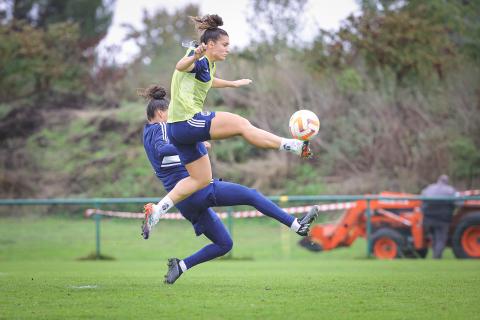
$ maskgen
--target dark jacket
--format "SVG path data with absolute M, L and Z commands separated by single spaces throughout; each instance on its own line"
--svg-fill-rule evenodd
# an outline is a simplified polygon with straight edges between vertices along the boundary
M 455 207 L 455 201 L 429 200 L 425 200 L 422 205 L 422 209 L 424 216 L 425 220 L 434 220 L 436 221 L 450 223 L 452 219 Z M 442 196 L 447 197 L 451 197 L 455 196 L 456 192 L 454 188 L 443 181 L 439 180 L 438 182 L 430 185 L 425 188 L 422 192 L 422 196 L 434 197 L 438 197 Z

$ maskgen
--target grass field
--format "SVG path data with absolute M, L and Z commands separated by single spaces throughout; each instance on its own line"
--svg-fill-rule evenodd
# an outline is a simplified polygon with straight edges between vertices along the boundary
M 102 253 L 114 257 L 113 261 L 77 261 L 95 250 L 95 230 L 93 221 L 63 217 L 49 218 L 0 218 L 0 319 L 126 319 L 130 318 L 211 319 L 470 319 L 480 319 L 480 261 L 462 261 L 453 259 L 450 250 L 443 261 L 414 260 L 380 261 L 365 259 L 365 243 L 359 240 L 352 248 L 317 254 L 305 251 L 296 245 L 298 237 L 268 218 L 235 222 L 233 231 L 234 245 L 232 259 L 218 260 L 192 268 L 172 286 L 166 286 L 162 282 L 166 267 L 166 259 L 171 256 L 182 258 L 207 243 L 202 237 L 196 239 L 189 224 L 184 221 L 163 222 L 148 241 L 140 240 L 139 222 L 116 219 L 103 220 L 101 229 Z

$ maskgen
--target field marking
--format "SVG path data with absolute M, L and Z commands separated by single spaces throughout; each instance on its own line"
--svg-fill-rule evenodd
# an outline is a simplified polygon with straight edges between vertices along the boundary
M 85 285 L 83 286 L 69 286 L 70 288 L 75 289 L 95 289 L 99 286 L 95 285 Z

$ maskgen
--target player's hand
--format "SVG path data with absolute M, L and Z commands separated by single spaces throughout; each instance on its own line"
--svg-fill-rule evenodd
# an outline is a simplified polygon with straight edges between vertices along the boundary
M 203 143 L 207 149 L 210 149 L 211 148 L 211 144 L 207 141 L 204 141 Z
M 241 80 L 237 80 L 233 81 L 234 87 L 238 88 L 239 87 L 251 84 L 252 82 L 252 80 L 248 79 L 239 79 Z
M 206 49 L 207 46 L 203 43 L 201 43 L 194 51 L 194 55 L 196 60 L 200 59 L 203 55 L 204 56 Z

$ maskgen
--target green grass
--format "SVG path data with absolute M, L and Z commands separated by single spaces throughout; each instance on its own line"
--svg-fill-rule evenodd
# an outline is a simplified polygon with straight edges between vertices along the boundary
M 144 109 L 137 104 L 127 104 L 121 108 L 107 111 L 90 110 L 67 121 L 59 122 L 52 126 L 43 128 L 28 138 L 27 143 L 28 157 L 36 163 L 34 172 L 41 172 L 41 183 L 47 185 L 45 194 L 65 195 L 74 194 L 80 197 L 112 197 L 145 196 L 153 194 L 161 195 L 165 193 L 161 185 L 152 173 L 152 169 L 141 144 L 141 132 L 145 119 Z M 107 127 L 102 129 L 103 122 L 107 122 Z
M 296 245 L 298 237 L 269 219 L 236 220 L 233 231 L 234 245 L 233 258 L 252 258 L 248 260 L 235 259 L 218 260 L 200 265 L 190 270 L 172 286 L 166 286 L 162 282 L 167 257 L 173 256 L 184 257 L 208 242 L 202 237 L 196 238 L 189 224 L 184 221 L 162 222 L 149 241 L 139 240 L 139 221 L 104 219 L 101 225 L 102 253 L 115 257 L 115 261 L 81 261 L 75 260 L 92 252 L 95 247 L 94 221 L 63 217 L 49 218 L 0 218 L 0 319 L 125 319 L 132 318 L 211 319 L 354 319 L 479 319 L 480 262 L 455 260 L 449 250 L 443 261 L 414 260 L 380 261 L 365 259 L 365 241 L 356 241 L 355 247 L 317 254 L 305 251 Z

